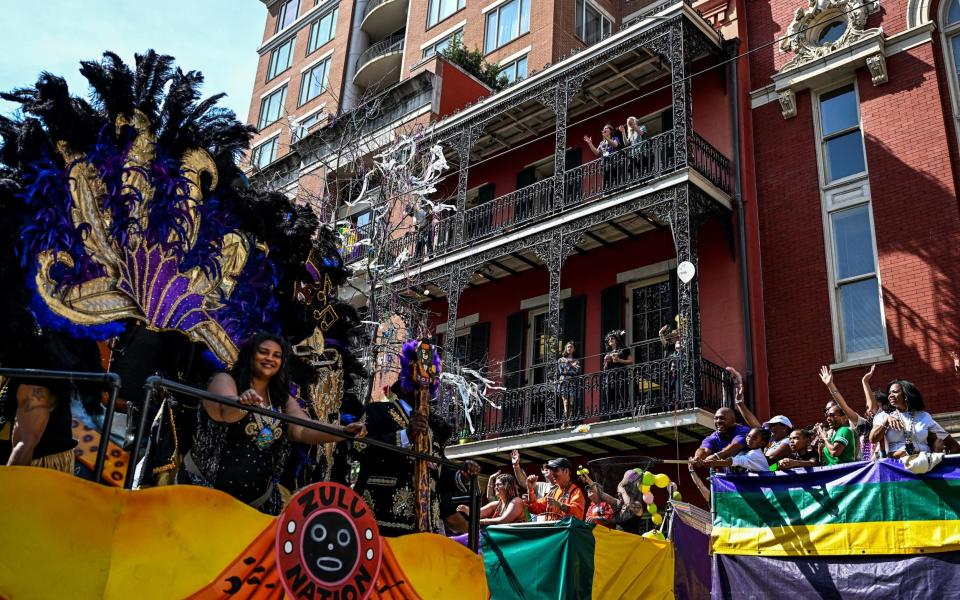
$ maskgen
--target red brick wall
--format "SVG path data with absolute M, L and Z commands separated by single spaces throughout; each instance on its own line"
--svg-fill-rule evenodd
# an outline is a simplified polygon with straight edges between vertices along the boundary
M 913 380 L 924 394 L 932 411 L 956 410 L 960 379 L 949 368 L 947 351 L 959 347 L 960 331 L 957 315 L 958 298 L 957 233 L 960 229 L 955 188 L 931 45 L 927 44 L 887 59 L 890 83 L 874 87 L 864 69 L 857 75 L 890 351 L 896 362 L 878 367 L 877 387 L 895 377 Z M 828 398 L 815 373 L 819 365 L 834 362 L 824 241 L 810 97 L 809 92 L 797 94 L 797 117 L 784 120 L 776 103 L 767 104 L 753 111 L 769 376 L 772 411 L 788 414 L 797 423 L 808 424 L 822 418 L 822 407 Z M 865 369 L 857 368 L 837 373 L 838 385 L 857 409 L 863 407 L 859 379 Z

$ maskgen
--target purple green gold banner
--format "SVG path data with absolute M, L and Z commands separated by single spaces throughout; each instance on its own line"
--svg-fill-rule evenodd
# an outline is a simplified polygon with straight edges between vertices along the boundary
M 915 474 L 905 470 L 899 461 L 887 460 L 807 470 L 799 473 L 724 474 L 713 477 L 714 518 L 711 545 L 714 554 L 797 557 L 821 555 L 842 556 L 919 554 L 960 550 L 960 457 L 948 457 L 928 474 Z

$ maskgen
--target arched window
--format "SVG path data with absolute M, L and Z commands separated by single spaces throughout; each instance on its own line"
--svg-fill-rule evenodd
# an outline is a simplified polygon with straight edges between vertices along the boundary
M 945 64 L 949 74 L 949 86 L 951 94 L 954 121 L 956 125 L 960 116 L 960 0 L 945 0 L 941 5 L 940 28 L 945 56 Z

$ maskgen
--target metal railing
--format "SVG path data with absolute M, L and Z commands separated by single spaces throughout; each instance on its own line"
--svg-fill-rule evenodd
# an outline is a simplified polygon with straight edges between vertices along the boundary
M 460 470 L 463 464 L 439 457 L 396 446 L 390 443 L 367 437 L 359 438 L 336 427 L 311 420 L 303 419 L 258 406 L 242 404 L 236 400 L 156 376 L 152 376 L 147 379 L 144 387 L 146 391 L 143 407 L 130 459 L 128 474 L 132 472 L 139 458 L 139 450 L 155 398 L 165 392 L 170 392 L 258 414 L 312 430 L 337 436 L 347 441 L 361 442 L 368 446 L 374 446 L 395 454 Z M 475 551 L 478 547 L 480 496 L 476 475 L 470 475 L 470 491 L 469 540 L 470 548 Z M 124 487 L 129 488 L 132 481 L 129 477 Z
M 697 170 L 716 186 L 727 193 L 731 193 L 731 185 L 730 160 L 699 135 L 694 132 L 688 137 L 688 159 L 691 167 Z
M 94 467 L 94 475 L 96 483 L 102 483 L 102 475 L 115 413 L 117 396 L 121 385 L 121 378 L 116 373 L 100 373 L 27 369 L 0 368 L 0 376 L 34 381 L 39 380 L 100 383 L 109 386 L 110 390 L 109 397 L 104 416 L 103 427 Z M 128 473 L 132 472 L 135 464 L 131 462 L 128 466 Z M 8 393 L 16 393 L 16 390 L 9 390 Z M 58 399 L 58 401 L 70 401 L 67 399 Z
M 367 242 L 363 243 L 355 243 L 350 247 L 344 249 L 342 258 L 345 264 L 350 264 L 368 256 L 371 251 L 371 245 Z M 368 223 L 357 228 L 355 232 L 356 238 L 355 242 L 360 242 L 370 239 L 373 233 L 373 223 Z
M 401 33 L 399 34 L 394 34 L 372 45 L 363 52 L 358 59 L 356 65 L 356 70 L 359 71 L 366 64 L 375 59 L 390 53 L 403 51 L 405 35 Z
M 472 241 L 493 234 L 498 234 L 508 229 L 552 212 L 553 206 L 553 177 L 549 177 L 469 209 L 464 214 L 464 241 Z
M 731 379 L 722 368 L 702 358 L 694 367 L 699 379 L 696 403 L 681 402 L 681 381 L 675 356 L 615 369 L 565 378 L 558 382 L 536 384 L 502 391 L 489 397 L 500 409 L 488 406 L 471 417 L 475 432 L 469 435 L 462 405 L 455 402 L 455 424 L 463 437 L 476 440 L 555 429 L 589 421 L 596 422 L 668 412 L 677 409 L 702 408 L 713 410 L 723 405 L 730 396 Z
M 608 156 L 599 158 L 567 171 L 564 180 L 564 203 L 565 207 L 620 191 L 627 187 L 664 174 L 675 169 L 675 160 L 673 131 L 669 130 L 626 147 Z

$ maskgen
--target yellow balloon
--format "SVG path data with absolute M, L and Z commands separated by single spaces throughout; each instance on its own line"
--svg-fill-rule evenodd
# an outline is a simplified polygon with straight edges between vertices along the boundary
M 665 536 L 658 530 L 655 529 L 645 532 L 641 537 L 660 540 L 664 540 Z
M 651 519 L 654 524 L 659 525 L 663 522 L 663 517 L 659 514 L 652 514 Z
M 654 480 L 654 486 L 661 488 L 666 488 L 670 484 L 670 480 L 668 475 L 661 473 L 655 475 Z
M 645 494 L 646 493 L 650 492 L 652 486 L 648 485 L 641 485 L 640 487 L 640 491 Z

